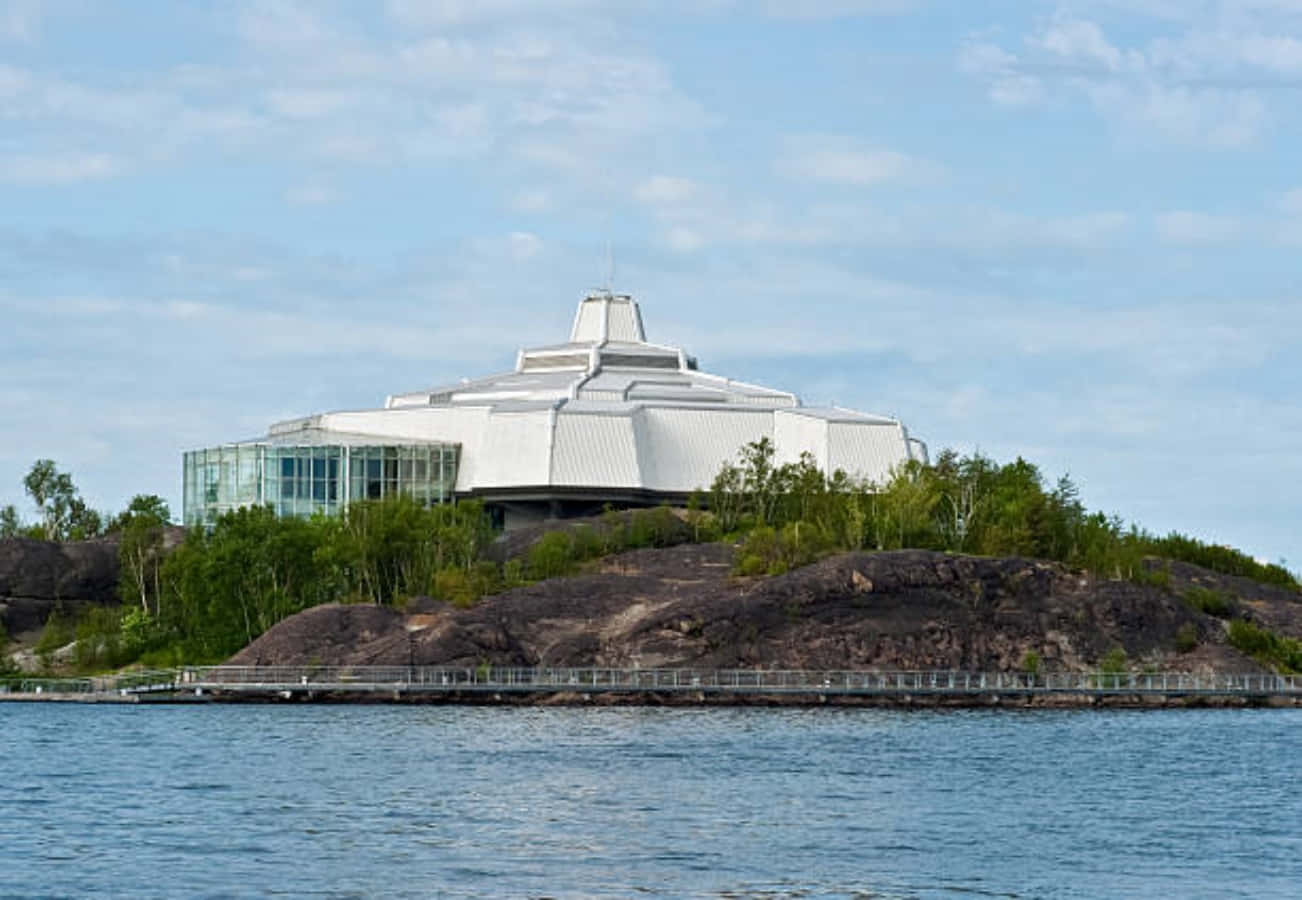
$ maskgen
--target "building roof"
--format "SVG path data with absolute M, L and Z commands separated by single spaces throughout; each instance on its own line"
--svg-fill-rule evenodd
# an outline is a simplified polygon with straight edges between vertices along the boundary
M 696 359 L 679 348 L 647 342 L 638 302 L 626 295 L 598 293 L 581 300 L 575 315 L 569 342 L 526 348 L 519 351 L 515 371 L 390 396 L 386 405 L 389 409 L 437 406 L 488 406 L 497 408 L 504 404 L 543 403 L 580 408 L 593 404 L 659 405 L 738 404 L 776 408 L 799 407 L 799 399 L 791 393 L 750 384 L 698 371 Z
M 328 413 L 273 425 L 271 439 L 382 443 L 406 441 L 448 442 L 462 445 L 456 491 L 491 496 L 493 492 L 581 490 L 681 495 L 708 486 L 724 462 L 735 459 L 741 446 L 763 437 L 773 440 L 778 462 L 792 461 L 809 452 L 826 472 L 837 471 L 880 482 L 901 462 L 925 458 L 925 448 L 894 418 L 829 407 L 805 407 L 795 394 L 700 371 L 695 358 L 680 348 L 648 342 L 640 309 L 630 296 L 599 292 L 580 300 L 567 342 L 522 348 L 512 371 L 391 395 L 382 409 Z

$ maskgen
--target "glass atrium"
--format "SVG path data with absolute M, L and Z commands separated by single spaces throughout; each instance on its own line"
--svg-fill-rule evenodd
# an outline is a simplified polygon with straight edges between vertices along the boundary
M 401 494 L 427 505 L 452 500 L 457 474 L 459 445 L 438 443 L 384 445 L 374 444 L 283 445 L 268 441 L 227 445 L 184 453 L 183 470 L 183 518 L 185 525 L 213 525 L 220 515 L 243 506 L 271 505 L 280 516 L 309 516 L 319 511 L 333 515 L 357 499 L 377 499 Z

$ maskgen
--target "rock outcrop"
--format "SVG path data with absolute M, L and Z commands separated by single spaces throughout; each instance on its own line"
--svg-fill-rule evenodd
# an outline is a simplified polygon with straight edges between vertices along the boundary
M 53 609 L 60 607 L 70 615 L 87 606 L 117 602 L 119 568 L 118 543 L 112 539 L 59 543 L 19 538 L 0 539 L 0 623 L 12 638 L 38 631 L 45 623 Z
M 1017 558 L 994 559 L 918 551 L 842 554 L 784 575 L 762 579 L 732 576 L 733 549 L 723 544 L 686 545 L 665 549 L 631 551 L 602 560 L 587 574 L 545 581 L 488 598 L 470 610 L 435 606 L 402 613 L 382 608 L 332 605 L 308 610 L 281 623 L 229 661 L 236 665 L 475 665 L 841 669 L 845 668 L 1015 670 L 1034 652 L 1045 670 L 1091 670 L 1107 652 L 1121 646 L 1132 664 L 1171 670 L 1253 671 L 1259 667 L 1225 643 L 1225 622 L 1192 609 L 1178 595 L 1193 584 L 1234 595 L 1238 615 L 1302 637 L 1302 607 L 1295 593 L 1219 576 L 1191 566 L 1172 567 L 1170 589 L 1094 577 L 1056 564 Z M 1179 653 L 1177 634 L 1196 634 L 1197 650 Z

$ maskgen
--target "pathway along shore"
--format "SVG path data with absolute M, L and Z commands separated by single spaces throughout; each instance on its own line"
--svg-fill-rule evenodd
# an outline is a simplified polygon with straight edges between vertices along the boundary
M 1165 673 L 1008 673 L 662 669 L 375 667 L 270 667 L 218 666 L 146 672 L 96 679 L 27 679 L 0 687 L 0 701 L 152 703 L 185 702 L 305 702 L 548 705 L 834 706 L 911 707 L 1142 708 L 1263 706 L 1302 707 L 1302 676 Z

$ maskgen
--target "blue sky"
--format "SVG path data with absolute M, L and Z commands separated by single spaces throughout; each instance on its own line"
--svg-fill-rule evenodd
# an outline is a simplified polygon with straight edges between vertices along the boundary
M 616 286 L 640 297 L 651 339 L 684 344 L 708 369 L 798 391 L 806 400 L 899 415 L 932 446 L 1031 458 L 1052 478 L 1069 471 L 1090 504 L 1159 531 L 1178 529 L 1302 568 L 1297 509 L 1302 506 L 1302 265 L 1302 0 L 1082 0 L 1078 2 L 919 0 L 635 0 L 137 3 L 0 1 L 0 500 L 27 510 L 20 479 L 35 458 L 54 457 L 98 508 L 120 508 L 135 492 L 163 493 L 178 513 L 181 451 L 260 433 L 275 419 L 326 409 L 377 406 L 386 394 L 508 367 L 519 344 L 563 338 L 578 296 L 604 281 L 606 239 L 617 248 Z

